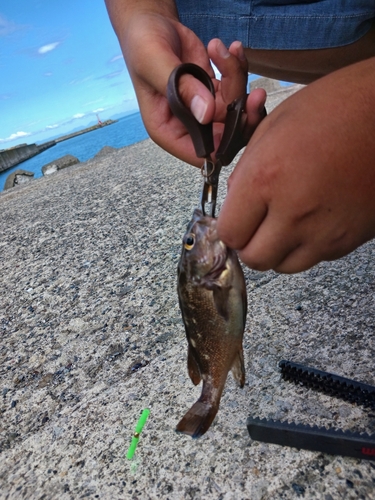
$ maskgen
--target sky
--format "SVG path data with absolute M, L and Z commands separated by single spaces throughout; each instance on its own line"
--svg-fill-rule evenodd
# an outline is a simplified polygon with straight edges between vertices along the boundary
M 97 113 L 102 121 L 116 114 L 138 110 L 135 94 L 124 61 L 117 38 L 111 26 L 103 0 L 0 0 L 0 149 L 5 149 L 23 143 L 43 142 L 77 128 L 84 128 L 96 119 Z

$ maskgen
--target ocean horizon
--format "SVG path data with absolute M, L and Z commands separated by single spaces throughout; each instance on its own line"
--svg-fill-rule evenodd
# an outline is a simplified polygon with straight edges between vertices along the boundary
M 80 162 L 84 162 L 94 157 L 103 147 L 108 146 L 115 148 L 121 148 L 139 142 L 148 138 L 149 136 L 143 124 L 141 116 L 139 112 L 135 112 L 134 114 L 128 115 L 119 119 L 113 124 L 83 134 L 61 142 L 39 154 L 5 171 L 0 173 L 0 191 L 3 191 L 6 179 L 13 172 L 18 169 L 29 171 L 34 173 L 34 179 L 42 177 L 42 167 L 47 164 L 64 156 L 69 154 L 78 158 Z
M 92 158 L 105 146 L 110 146 L 114 148 L 121 148 L 141 141 L 150 138 L 143 124 L 140 111 L 119 118 L 115 123 L 58 143 L 51 148 L 5 171 L 0 173 L 0 192 L 4 189 L 5 182 L 8 175 L 18 169 L 22 169 L 34 173 L 34 179 L 38 178 L 43 176 L 42 171 L 43 166 L 61 157 L 69 154 L 78 158 L 80 162 L 84 162 Z M 292 85 L 290 82 L 267 79 L 276 86 L 274 90 L 277 90 L 278 85 L 282 90 Z M 248 93 L 250 90 L 250 85 L 261 77 L 255 74 L 250 74 L 248 81 Z M 51 140 L 58 138 L 58 136 L 54 136 Z

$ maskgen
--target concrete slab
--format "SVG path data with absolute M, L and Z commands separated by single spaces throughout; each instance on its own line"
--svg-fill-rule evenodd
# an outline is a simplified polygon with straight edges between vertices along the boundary
M 280 381 L 277 366 L 279 359 L 292 359 L 375 385 L 374 364 L 374 332 L 375 244 L 370 242 L 346 258 L 332 263 L 324 263 L 296 277 L 246 270 L 249 310 L 244 342 L 247 379 L 244 390 L 239 389 L 229 375 L 217 418 L 208 433 L 198 441 L 174 433 L 174 426 L 200 394 L 200 387 L 193 387 L 186 370 L 186 342 L 176 294 L 176 269 L 182 235 L 200 195 L 201 179 L 199 171 L 179 162 L 148 140 L 104 156 L 87 165 L 82 164 L 0 194 L 0 318 L 3 338 L 0 350 L 1 388 L 1 424 L 0 497 L 12 499 L 72 499 L 81 498 L 124 499 L 292 499 L 296 498 L 339 499 L 375 498 L 375 463 L 282 447 L 250 441 L 245 425 L 248 414 L 375 433 L 375 414 Z M 133 462 L 124 458 L 139 414 L 146 407 L 152 409 Z M 223 200 L 229 168 L 223 171 L 220 196 Z

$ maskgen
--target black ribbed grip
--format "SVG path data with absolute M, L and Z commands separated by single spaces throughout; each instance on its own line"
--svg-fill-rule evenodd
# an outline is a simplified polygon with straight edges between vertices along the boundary
M 264 442 L 314 451 L 324 452 L 333 455 L 339 455 L 371 460 L 375 460 L 375 435 L 362 434 L 332 429 L 320 428 L 315 426 L 311 426 L 286 422 L 262 419 L 250 416 L 247 420 L 247 426 L 251 439 Z
M 353 380 L 330 373 L 289 361 L 282 360 L 279 364 L 283 379 L 312 389 L 337 398 L 366 407 L 368 407 L 375 410 L 375 387 L 371 385 Z

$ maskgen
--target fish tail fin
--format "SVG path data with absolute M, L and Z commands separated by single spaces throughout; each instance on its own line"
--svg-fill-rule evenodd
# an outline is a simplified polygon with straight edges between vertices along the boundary
M 176 427 L 176 431 L 190 436 L 193 438 L 199 438 L 208 430 L 218 411 L 219 404 L 205 403 L 198 400 L 190 409 L 181 420 Z
M 245 375 L 244 360 L 242 346 L 240 348 L 236 356 L 232 366 L 231 369 L 233 375 L 235 379 L 239 384 L 241 388 L 244 387 L 245 381 Z

